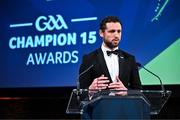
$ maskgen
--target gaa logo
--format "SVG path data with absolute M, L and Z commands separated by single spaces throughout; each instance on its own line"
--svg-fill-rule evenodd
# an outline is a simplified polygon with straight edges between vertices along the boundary
M 47 16 L 49 17 L 43 16 L 39 16 L 36 20 L 35 25 L 37 30 L 41 32 L 47 30 L 51 31 L 54 30 L 59 30 L 65 28 L 63 29 L 68 29 L 68 27 L 63 18 L 61 15 L 56 15 L 56 17 L 55 17 L 51 15 Z

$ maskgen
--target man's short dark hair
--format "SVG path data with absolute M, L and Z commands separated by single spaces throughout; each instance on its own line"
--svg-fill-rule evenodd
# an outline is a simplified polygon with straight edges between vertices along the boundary
M 118 17 L 116 16 L 108 16 L 106 17 L 102 20 L 100 24 L 100 28 L 99 29 L 103 31 L 106 29 L 106 23 L 115 22 L 117 22 L 121 24 L 122 27 L 122 24 Z

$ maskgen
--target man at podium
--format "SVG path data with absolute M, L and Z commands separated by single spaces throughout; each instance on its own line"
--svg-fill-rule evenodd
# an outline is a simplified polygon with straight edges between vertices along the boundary
M 119 44 L 121 40 L 122 32 L 122 24 L 118 17 L 114 16 L 108 16 L 103 19 L 100 24 L 99 29 L 99 34 L 102 39 L 102 42 L 101 47 L 90 53 L 83 56 L 82 64 L 81 64 L 79 72 L 80 74 L 79 76 L 80 88 L 84 89 L 103 90 L 105 89 L 122 90 L 137 89 L 141 89 L 141 84 L 138 71 L 138 68 L 136 64 L 135 57 L 124 51 L 119 48 Z
M 76 105 L 75 110 L 79 110 L 82 115 L 81 117 L 85 119 L 150 119 L 150 114 L 158 114 L 161 109 L 169 97 L 172 92 L 168 92 L 164 97 L 164 91 L 145 91 L 141 90 L 142 88 L 138 71 L 138 67 L 134 56 L 124 51 L 119 48 L 119 44 L 121 40 L 122 30 L 122 24 L 118 17 L 114 16 L 108 16 L 103 19 L 100 24 L 99 30 L 99 34 L 102 39 L 101 47 L 88 54 L 83 56 L 82 64 L 81 64 L 79 72 L 79 80 L 80 88 L 73 92 L 74 100 L 71 105 Z M 86 89 L 82 91 L 80 95 L 82 89 Z

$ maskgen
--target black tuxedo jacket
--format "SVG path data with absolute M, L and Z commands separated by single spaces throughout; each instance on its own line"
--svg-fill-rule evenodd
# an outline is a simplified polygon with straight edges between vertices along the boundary
M 90 86 L 94 79 L 102 75 L 103 74 L 107 77 L 108 77 L 111 82 L 112 82 L 107 66 L 104 58 L 103 53 L 101 48 L 98 49 L 92 52 L 87 55 L 84 55 L 83 58 L 82 63 L 80 67 L 79 73 L 81 73 L 87 69 L 92 65 L 93 65 L 93 67 L 79 77 L 80 87 L 80 88 L 85 89 L 86 89 Z M 123 84 L 129 89 L 141 89 L 141 84 L 138 71 L 138 68 L 136 64 L 135 57 L 121 50 L 119 50 L 119 55 L 118 53 L 119 61 L 119 77 Z M 112 62 L 114 62 L 113 60 Z

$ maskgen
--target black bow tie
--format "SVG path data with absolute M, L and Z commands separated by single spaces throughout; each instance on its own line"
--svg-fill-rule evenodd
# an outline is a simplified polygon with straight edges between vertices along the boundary
M 112 54 L 118 55 L 119 53 L 119 51 L 117 50 L 113 51 L 106 51 L 108 56 L 110 56 Z

